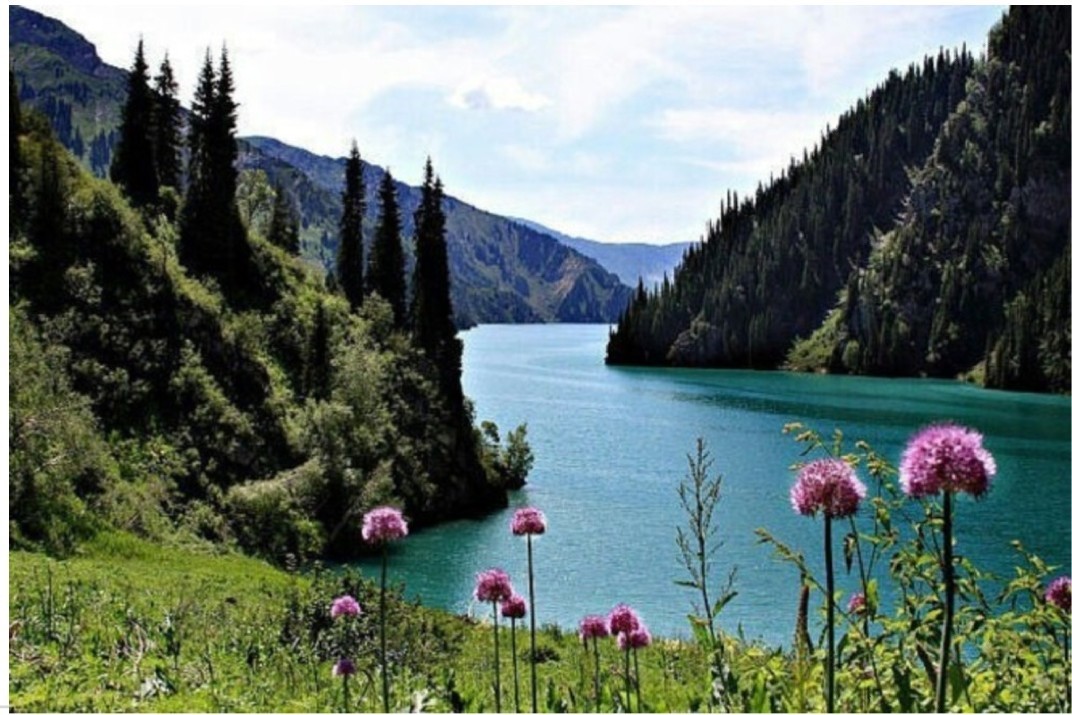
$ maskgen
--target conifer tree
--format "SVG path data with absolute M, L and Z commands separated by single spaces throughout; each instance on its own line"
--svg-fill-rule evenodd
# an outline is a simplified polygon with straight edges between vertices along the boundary
M 337 266 L 338 280 L 353 310 L 359 308 L 362 302 L 364 293 L 364 266 L 362 226 L 365 209 L 365 187 L 359 151 L 355 140 L 346 163 L 345 176 L 345 186 L 342 198 L 343 210 L 340 225 L 340 242 L 337 257 Z
M 412 316 L 415 341 L 433 361 L 437 369 L 441 389 L 451 404 L 457 406 L 462 404 L 461 373 L 461 346 L 453 319 L 446 237 L 446 218 L 442 208 L 443 188 L 441 180 L 435 176 L 430 159 L 426 162 L 424 182 L 421 191 L 421 202 L 415 214 L 416 243 Z
M 267 238 L 271 243 L 283 249 L 293 255 L 298 255 L 300 251 L 300 238 L 299 219 L 291 202 L 284 186 L 280 185 L 275 188 L 275 195 Z
M 154 78 L 153 127 L 153 152 L 159 185 L 179 188 L 181 179 L 181 125 L 180 104 L 177 96 L 178 88 L 168 56 L 166 54 L 159 68 L 159 74 Z
M 211 266 L 210 253 L 212 242 L 209 234 L 212 187 L 209 122 L 216 95 L 216 76 L 210 53 L 206 52 L 205 60 L 202 67 L 191 106 L 187 143 L 189 152 L 188 171 L 188 186 L 181 219 L 181 254 L 184 262 L 196 273 L 204 273 Z
M 135 205 L 144 206 L 155 201 L 158 194 L 157 174 L 153 159 L 153 143 L 150 136 L 153 110 L 153 97 L 149 86 L 148 67 L 145 60 L 143 42 L 139 40 L 133 65 L 128 78 L 127 99 L 122 111 L 119 139 L 110 172 L 111 180 L 122 187 Z
M 395 326 L 400 327 L 406 324 L 406 301 L 405 264 L 401 236 L 401 221 L 393 179 L 389 170 L 385 173 L 378 192 L 380 211 L 370 255 L 367 288 L 369 293 L 375 292 L 385 299 L 393 309 Z

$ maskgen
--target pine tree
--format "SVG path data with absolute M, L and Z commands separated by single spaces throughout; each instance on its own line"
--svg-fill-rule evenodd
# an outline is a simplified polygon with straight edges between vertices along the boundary
M 446 221 L 442 208 L 443 188 L 441 180 L 435 176 L 430 159 L 426 162 L 424 182 L 421 191 L 421 201 L 414 216 L 416 260 L 415 259 L 412 317 L 415 340 L 431 356 L 436 357 L 440 353 L 445 342 L 456 335 L 456 329 L 453 321 L 446 240 Z
M 359 308 L 362 302 L 364 293 L 364 266 L 362 226 L 365 209 L 365 187 L 360 156 L 355 140 L 346 163 L 345 176 L 345 186 L 342 198 L 343 208 L 340 226 L 340 242 L 337 257 L 337 266 L 338 280 L 353 310 Z
M 178 88 L 168 56 L 166 54 L 160 66 L 158 75 L 154 78 L 153 127 L 153 152 L 159 185 L 179 188 L 181 180 L 181 123 L 180 104 L 177 96 Z
M 212 266 L 211 253 L 213 247 L 210 233 L 212 188 L 212 163 L 210 153 L 210 114 L 215 103 L 216 87 L 216 77 L 210 53 L 206 52 L 205 60 L 202 67 L 191 106 L 187 144 L 189 152 L 188 171 L 188 186 L 181 218 L 181 254 L 184 262 L 194 273 L 204 273 Z
M 299 219 L 291 202 L 284 186 L 280 185 L 275 188 L 275 196 L 267 238 L 271 243 L 294 255 L 300 255 L 300 238 Z
M 405 264 L 401 236 L 401 219 L 393 179 L 389 170 L 385 173 L 378 192 L 380 211 L 370 255 L 367 288 L 369 293 L 375 292 L 387 301 L 393 309 L 395 326 L 400 327 L 406 324 L 406 301 Z
M 150 136 L 153 110 L 153 98 L 149 85 L 148 68 L 144 55 L 143 42 L 139 40 L 133 65 L 128 78 L 127 100 L 122 111 L 119 140 L 110 173 L 111 180 L 122 187 L 135 205 L 144 206 L 154 202 L 158 194 L 157 174 L 153 159 L 153 143 Z

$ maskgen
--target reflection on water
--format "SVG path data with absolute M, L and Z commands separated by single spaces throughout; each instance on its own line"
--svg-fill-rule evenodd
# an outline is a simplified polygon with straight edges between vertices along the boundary
M 839 426 L 850 440 L 864 439 L 894 462 L 908 437 L 920 426 L 941 419 L 961 422 L 981 430 L 1000 467 L 993 491 L 985 500 L 958 507 L 957 546 L 984 570 L 1010 574 L 1015 560 L 1007 542 L 1018 539 L 1066 572 L 1070 565 L 1069 398 L 987 391 L 949 381 L 876 379 L 736 371 L 659 370 L 603 366 L 606 326 L 501 326 L 483 326 L 465 333 L 464 387 L 476 405 L 478 420 L 491 419 L 504 431 L 526 421 L 537 461 L 528 487 L 512 497 L 512 507 L 530 503 L 546 511 L 550 527 L 535 547 L 540 620 L 573 628 L 583 614 L 604 611 L 622 600 L 636 605 L 656 633 L 687 634 L 688 593 L 672 584 L 682 576 L 674 540 L 676 527 L 683 524 L 675 490 L 699 435 L 708 440 L 718 473 L 724 474 L 724 498 L 717 515 L 723 547 L 717 554 L 716 577 L 737 565 L 740 595 L 722 615 L 722 627 L 780 644 L 789 642 L 795 618 L 797 575 L 755 542 L 754 529 L 763 526 L 819 564 L 820 522 L 796 516 L 788 506 L 789 464 L 799 459 L 799 446 L 780 432 L 786 422 L 801 421 L 827 434 Z M 481 520 L 452 523 L 411 536 L 392 555 L 392 572 L 426 603 L 463 612 L 470 610 L 474 573 L 501 566 L 524 584 L 524 542 L 509 535 L 510 509 Z

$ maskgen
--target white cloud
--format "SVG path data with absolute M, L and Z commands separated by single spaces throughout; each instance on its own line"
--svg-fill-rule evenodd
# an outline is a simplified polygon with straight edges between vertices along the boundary
M 552 163 L 546 153 L 533 147 L 516 144 L 509 144 L 499 147 L 499 153 L 525 172 L 536 173 L 544 172 L 552 168 Z
M 475 82 L 469 81 L 458 87 L 450 97 L 450 104 L 461 109 L 476 110 L 518 110 L 526 112 L 535 112 L 545 108 L 551 104 L 551 100 L 541 94 L 525 90 L 516 78 L 508 77 L 496 77 Z

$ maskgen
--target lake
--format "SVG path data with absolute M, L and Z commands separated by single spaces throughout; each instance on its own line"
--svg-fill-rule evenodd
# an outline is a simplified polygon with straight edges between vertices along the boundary
M 1008 543 L 1015 538 L 1067 574 L 1070 560 L 1070 403 L 1067 397 L 991 391 L 952 381 L 846 377 L 767 372 L 606 367 L 603 362 L 607 325 L 486 325 L 464 332 L 464 389 L 476 405 L 477 419 L 496 421 L 503 436 L 521 422 L 527 423 L 536 462 L 525 489 L 511 496 L 511 508 L 479 521 L 455 522 L 412 535 L 391 552 L 391 573 L 426 604 L 485 617 L 488 607 L 472 600 L 475 572 L 497 566 L 506 570 L 525 589 L 525 543 L 509 533 L 514 506 L 533 505 L 546 512 L 549 530 L 534 543 L 538 619 L 572 629 L 583 614 L 606 612 L 619 601 L 634 605 L 656 634 L 687 635 L 691 593 L 672 583 L 685 575 L 677 560 L 676 527 L 685 523 L 676 492 L 699 436 L 708 442 L 716 473 L 724 475 L 723 498 L 715 516 L 723 546 L 716 555 L 715 582 L 736 565 L 739 595 L 720 616 L 721 627 L 775 644 L 789 644 L 794 625 L 799 581 L 794 568 L 776 560 L 770 547 L 757 544 L 754 529 L 763 527 L 806 555 L 815 573 L 821 574 L 822 521 L 798 516 L 789 508 L 790 464 L 799 459 L 801 447 L 781 432 L 784 423 L 800 421 L 827 434 L 839 426 L 850 441 L 865 440 L 896 464 L 906 441 L 920 426 L 936 421 L 954 421 L 979 429 L 999 465 L 992 492 L 983 501 L 957 500 L 955 527 L 958 546 L 980 569 L 1009 574 L 1017 560 Z M 841 572 L 837 588 L 850 592 L 857 589 Z M 819 602 L 813 594 L 812 617 L 818 616 Z M 361 565 L 375 576 L 376 562 Z M 837 523 L 835 538 L 846 530 Z

